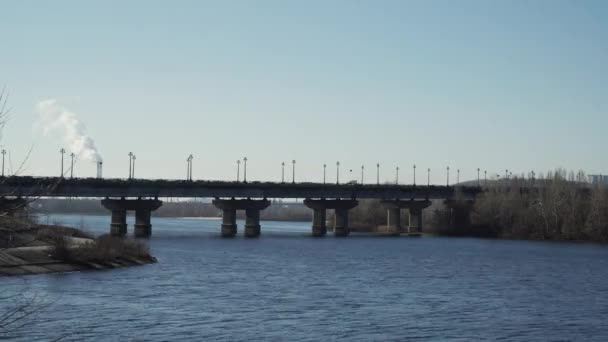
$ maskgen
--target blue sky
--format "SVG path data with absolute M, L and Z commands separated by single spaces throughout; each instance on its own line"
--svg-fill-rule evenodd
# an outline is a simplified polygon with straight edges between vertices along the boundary
M 395 166 L 401 166 L 400 180 L 411 180 L 411 165 L 417 163 L 419 172 L 430 166 L 434 183 L 444 182 L 446 164 L 461 171 L 461 179 L 474 178 L 477 167 L 496 173 L 508 168 L 515 173 L 556 168 L 583 169 L 590 173 L 608 173 L 608 161 L 605 156 L 608 121 L 608 2 L 596 1 L 443 1 L 7 1 L 2 6 L 0 57 L 0 83 L 9 88 L 12 116 L 0 142 L 10 151 L 13 167 L 33 148 L 24 173 L 42 175 L 59 173 L 59 150 L 64 144 L 58 135 L 43 137 L 35 127 L 37 102 L 53 98 L 79 116 L 104 157 L 104 175 L 111 177 L 127 177 L 129 150 L 137 154 L 137 177 L 185 178 L 187 154 L 195 154 L 194 178 L 234 179 L 237 159 L 248 156 L 248 178 L 255 180 L 280 180 L 280 161 L 297 160 L 297 180 L 321 181 L 323 163 L 329 164 L 328 179 L 335 179 L 335 161 L 341 161 L 343 179 L 360 177 L 360 165 L 366 165 L 366 181 L 375 182 L 374 165 L 381 163 L 381 180 L 394 180 Z M 94 176 L 95 165 L 81 161 L 75 171 L 80 176 Z

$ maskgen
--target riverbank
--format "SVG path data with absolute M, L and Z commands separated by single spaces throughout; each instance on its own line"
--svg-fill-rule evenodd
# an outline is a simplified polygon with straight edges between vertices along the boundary
M 23 276 L 21 275 L 108 269 L 142 265 L 155 263 L 156 259 L 150 255 L 148 248 L 143 242 L 125 238 L 117 238 L 105 235 L 98 237 L 94 237 L 78 229 L 58 226 L 39 225 L 35 224 L 29 225 L 22 222 L 10 229 L 3 226 L 0 230 L 0 239 L 4 245 L 0 250 L 0 276 Z

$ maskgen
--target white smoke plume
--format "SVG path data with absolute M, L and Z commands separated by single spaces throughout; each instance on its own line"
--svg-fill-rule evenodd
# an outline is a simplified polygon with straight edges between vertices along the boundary
M 37 108 L 39 115 L 39 122 L 42 127 L 44 135 L 48 135 L 53 132 L 59 132 L 62 136 L 66 145 L 67 153 L 75 153 L 79 158 L 95 162 L 101 162 L 102 158 L 96 147 L 94 140 L 86 134 L 86 127 L 78 118 L 76 114 L 70 111 L 59 103 L 56 99 L 47 99 L 38 103 Z

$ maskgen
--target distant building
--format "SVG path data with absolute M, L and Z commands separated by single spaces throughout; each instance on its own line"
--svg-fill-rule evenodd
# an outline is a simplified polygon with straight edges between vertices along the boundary
M 589 181 L 591 184 L 598 185 L 608 185 L 608 175 L 589 175 Z

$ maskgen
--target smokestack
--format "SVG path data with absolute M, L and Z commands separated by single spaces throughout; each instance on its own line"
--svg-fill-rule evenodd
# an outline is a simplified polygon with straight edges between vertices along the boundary
M 97 164 L 97 178 L 99 179 L 103 178 L 102 173 L 103 162 L 101 161 L 100 160 Z

